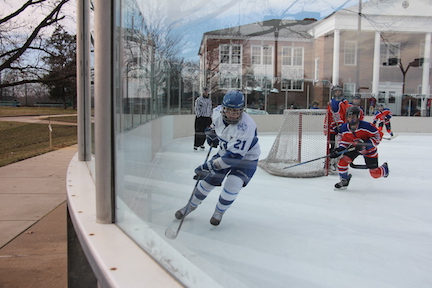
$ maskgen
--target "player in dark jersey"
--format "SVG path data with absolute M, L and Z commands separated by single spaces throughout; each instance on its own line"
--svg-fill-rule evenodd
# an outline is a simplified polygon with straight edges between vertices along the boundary
M 353 162 L 355 158 L 361 155 L 363 156 L 367 167 L 369 169 L 370 175 L 374 178 L 386 177 L 390 174 L 387 162 L 380 166 L 378 164 L 378 154 L 377 147 L 382 139 L 382 134 L 375 126 L 368 122 L 359 120 L 360 110 L 358 107 L 353 106 L 347 109 L 347 123 L 341 124 L 341 131 L 339 135 L 339 146 L 330 152 L 330 158 L 336 158 L 343 154 L 338 163 L 338 171 L 341 181 L 335 184 L 335 189 L 340 190 L 345 190 L 348 186 L 352 175 L 348 173 L 349 164 Z M 344 153 L 343 151 L 349 151 Z

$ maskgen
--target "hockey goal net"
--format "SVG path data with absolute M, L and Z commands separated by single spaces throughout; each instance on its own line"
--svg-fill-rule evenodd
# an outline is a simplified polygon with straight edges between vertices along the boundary
M 302 178 L 318 177 L 328 175 L 328 158 L 324 158 L 314 161 L 292 167 L 288 167 L 304 162 L 327 155 L 328 153 L 328 139 L 323 130 L 326 113 L 325 109 L 288 109 L 284 111 L 284 119 L 279 132 L 267 157 L 259 162 L 259 166 L 270 174 L 287 177 Z

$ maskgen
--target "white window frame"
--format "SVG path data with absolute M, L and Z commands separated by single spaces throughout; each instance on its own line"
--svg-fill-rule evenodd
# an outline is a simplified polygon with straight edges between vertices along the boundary
M 345 41 L 344 44 L 344 65 L 347 66 L 356 66 L 357 60 L 357 42 L 355 41 Z
M 317 81 L 319 80 L 319 75 L 320 77 L 319 72 L 320 72 L 319 69 L 319 57 L 318 57 L 316 58 L 315 59 L 315 65 L 314 76 L 314 80 Z
M 385 43 L 381 42 L 380 47 L 380 65 L 383 66 L 387 66 L 391 67 L 398 66 L 397 64 L 393 65 L 389 65 L 389 59 L 394 58 L 396 58 L 398 62 L 399 60 L 400 62 L 400 44 L 399 42 L 391 43 Z
M 236 75 L 229 73 L 228 73 L 225 75 L 220 77 L 219 80 L 219 87 L 220 89 L 233 90 L 240 90 L 241 88 L 242 82 L 240 78 Z
M 252 45 L 251 48 L 251 61 L 252 65 L 273 65 L 273 46 L 265 45 Z
M 230 64 L 241 65 L 242 63 L 242 45 L 238 44 L 220 44 L 219 47 L 219 55 L 220 63 L 223 64 Z
M 286 66 L 303 67 L 304 65 L 304 47 L 290 46 L 286 46 L 282 47 L 282 65 Z
M 304 81 L 302 80 L 286 79 L 282 79 L 281 82 L 281 91 L 303 91 L 303 87 Z
M 356 84 L 354 83 L 344 83 L 343 86 L 343 95 L 346 96 L 351 96 L 351 97 L 355 95 L 356 88 Z

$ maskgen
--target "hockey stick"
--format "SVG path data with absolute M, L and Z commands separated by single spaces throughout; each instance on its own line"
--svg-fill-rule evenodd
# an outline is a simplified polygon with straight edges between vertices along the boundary
M 165 236 L 170 239 L 176 239 L 177 236 L 181 228 L 188 211 L 189 207 L 189 205 L 192 199 L 196 188 L 198 184 L 201 179 L 199 178 L 198 178 L 195 184 L 191 195 L 188 201 L 185 212 L 180 220 L 180 222 L 176 230 L 175 231 L 172 227 L 168 227 L 165 232 Z M 208 159 L 210 154 L 213 147 L 211 145 L 210 148 L 205 159 L 204 163 L 206 163 Z
M 355 164 L 351 162 L 350 165 L 351 168 L 358 169 L 368 169 L 367 166 L 368 165 L 362 164 Z
M 392 135 L 394 136 L 388 137 L 381 137 L 386 140 L 391 140 L 397 137 L 399 135 L 397 134 Z
M 310 160 L 293 165 L 285 167 L 282 169 L 286 169 L 294 167 L 305 164 L 318 160 L 325 158 L 330 157 L 331 154 L 329 154 L 324 156 L 323 156 Z M 350 148 L 343 150 L 337 153 L 339 155 L 341 155 L 347 152 L 355 150 L 355 147 L 350 147 Z

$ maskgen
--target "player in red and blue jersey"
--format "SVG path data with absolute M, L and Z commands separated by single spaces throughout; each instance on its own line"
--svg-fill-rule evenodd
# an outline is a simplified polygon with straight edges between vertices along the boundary
M 340 126 L 345 123 L 346 111 L 351 105 L 349 103 L 343 96 L 343 89 L 337 85 L 332 88 L 332 98 L 329 102 L 327 108 L 327 112 L 324 124 L 324 131 L 325 135 L 330 134 L 330 150 L 333 150 L 335 146 L 335 142 L 336 136 L 339 132 Z
M 327 107 L 327 111 L 324 123 L 324 135 L 328 136 L 329 146 L 329 151 L 333 151 L 336 146 L 336 135 L 340 132 L 340 128 L 343 123 L 345 123 L 346 111 L 350 106 L 349 102 L 343 97 L 343 91 L 341 86 L 337 85 L 332 88 L 332 98 L 329 102 Z M 337 159 L 332 159 L 330 163 L 330 173 L 336 173 L 337 167 Z
M 355 106 L 359 108 L 360 110 L 359 118 L 360 120 L 364 120 L 364 116 L 365 114 L 363 108 L 361 106 L 361 95 L 357 94 L 356 93 L 353 97 L 352 102 L 352 106 Z
M 363 156 L 367 167 L 369 169 L 370 175 L 374 178 L 387 177 L 389 173 L 388 165 L 386 162 L 381 166 L 378 165 L 378 154 L 377 147 L 382 139 L 382 134 L 375 126 L 368 122 L 359 119 L 360 111 L 358 107 L 353 106 L 347 109 L 347 123 L 341 124 L 341 131 L 339 135 L 339 146 L 330 152 L 330 158 L 336 158 L 343 154 L 338 163 L 338 171 L 341 181 L 335 184 L 335 188 L 342 191 L 348 187 L 352 175 L 348 173 L 349 164 L 353 162 L 355 158 L 361 155 Z
M 381 104 L 376 112 L 373 121 L 374 126 L 379 120 L 378 127 L 377 125 L 378 130 L 382 132 L 383 128 L 384 124 L 386 128 L 386 130 L 390 135 L 392 138 L 394 135 L 391 129 L 390 118 L 392 117 L 392 113 L 390 109 L 386 108 Z

